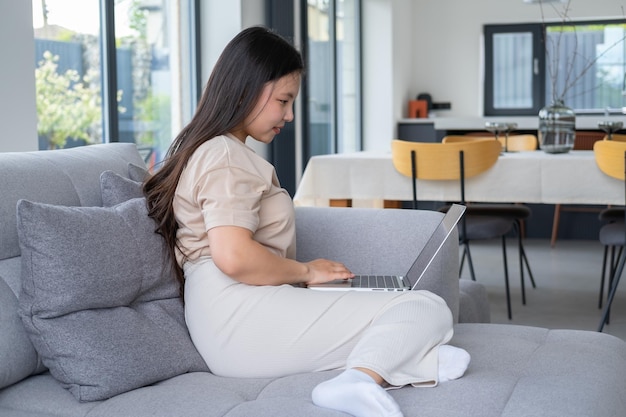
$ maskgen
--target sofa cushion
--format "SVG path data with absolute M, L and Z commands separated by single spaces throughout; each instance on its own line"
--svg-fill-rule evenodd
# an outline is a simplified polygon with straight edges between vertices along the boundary
M 40 372 L 45 369 L 38 359 L 37 354 L 32 344 L 26 334 L 17 312 L 18 301 L 12 290 L 2 278 L 0 273 L 0 336 L 0 385 L 0 389 L 13 384 L 21 380 L 34 373 Z
M 153 232 L 155 224 L 147 215 L 144 199 L 131 200 L 111 208 L 55 206 L 21 200 L 18 204 L 18 229 L 22 254 L 22 290 L 19 301 L 22 320 L 33 344 L 54 377 L 80 401 L 100 400 L 183 373 L 208 369 L 192 344 L 186 328 L 178 285 L 171 271 L 162 238 Z
M 100 183 L 102 196 L 103 206 L 108 207 L 116 205 L 134 198 L 139 198 L 143 196 L 142 183 L 122 176 L 115 172 L 107 170 L 100 175 Z
M 473 357 L 465 375 L 457 380 L 440 384 L 435 388 L 414 388 L 410 386 L 388 391 L 398 401 L 405 417 L 612 417 L 623 416 L 626 409 L 626 344 L 621 340 L 605 333 L 571 330 L 552 330 L 508 324 L 457 324 L 451 344 L 466 349 Z M 349 417 L 343 413 L 313 406 L 310 392 L 317 384 L 334 376 L 341 371 L 328 371 L 298 374 L 275 378 L 226 378 L 203 372 L 189 373 L 97 403 L 78 403 L 58 386 L 48 374 L 32 377 L 0 392 L 0 415 L 13 416 L 9 410 L 22 410 L 54 417 L 119 417 L 123 416 L 142 417 L 166 416 L 175 417 Z
M 145 164 L 144 166 L 140 166 L 133 163 L 129 163 L 128 166 L 128 174 L 130 179 L 134 181 L 141 182 L 143 182 L 146 177 L 149 173 L 149 171 L 145 168 Z

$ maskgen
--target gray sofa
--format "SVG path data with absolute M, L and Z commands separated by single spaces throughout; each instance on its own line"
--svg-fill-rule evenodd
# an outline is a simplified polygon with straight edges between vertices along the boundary
M 212 375 L 191 344 L 185 329 L 181 301 L 163 261 L 161 240 L 153 233 L 141 199 L 129 199 L 136 193 L 142 160 L 133 144 L 107 144 L 67 150 L 0 154 L 0 417 L 223 416 L 340 416 L 345 414 L 315 407 L 310 400 L 311 388 L 339 371 L 293 375 L 274 379 L 231 379 Z M 391 392 L 408 416 L 626 416 L 626 343 L 612 336 L 593 332 L 489 324 L 486 292 L 478 283 L 457 279 L 458 243 L 453 237 L 420 285 L 444 297 L 457 319 L 453 344 L 468 350 L 473 358 L 465 377 L 433 388 L 403 388 Z M 345 261 L 351 269 L 366 272 L 404 272 L 442 214 L 428 211 L 318 208 L 297 208 L 298 258 L 328 257 Z

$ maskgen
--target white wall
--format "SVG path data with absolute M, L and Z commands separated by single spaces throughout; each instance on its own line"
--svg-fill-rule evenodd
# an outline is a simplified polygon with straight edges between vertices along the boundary
M 38 150 L 38 143 L 36 125 L 35 86 L 34 69 L 34 39 L 32 27 L 32 6 L 31 1 L 0 0 L 0 54 L 2 62 L 0 66 L 0 152 Z
M 200 3 L 201 50 L 202 86 L 206 84 L 212 69 L 223 49 L 226 45 L 242 28 L 241 5 L 241 1 L 204 0 Z
M 363 140 L 365 149 L 380 149 L 381 144 L 387 147 L 390 133 L 394 129 L 395 119 L 393 108 L 394 99 L 393 76 L 393 56 L 391 46 L 393 45 L 391 8 L 386 0 L 367 0 L 363 2 L 362 19 L 363 35 L 362 39 L 363 85 Z
M 429 92 L 435 101 L 449 101 L 452 105 L 452 110 L 440 112 L 440 116 L 468 117 L 475 116 L 482 116 L 482 80 L 481 67 L 483 58 L 482 49 L 482 25 L 493 23 L 534 23 L 542 21 L 541 7 L 536 4 L 527 4 L 520 0 L 415 0 L 412 23 L 414 44 L 412 46 L 413 68 L 413 77 L 406 86 L 412 98 L 421 92 Z M 571 19 L 625 18 L 622 7 L 626 2 L 622 0 L 571 0 L 571 9 L 568 14 Z M 543 5 L 545 20 L 554 20 L 559 18 L 551 5 Z M 556 7 L 561 11 L 564 6 L 559 3 Z
M 241 0 L 241 29 L 257 25 L 261 25 L 265 23 L 265 8 L 264 0 Z M 270 146 L 257 141 L 249 141 L 247 144 L 259 155 L 267 159 L 269 157 L 271 150 Z
M 200 5 L 201 45 L 202 84 L 205 84 L 217 59 L 228 42 L 240 31 L 244 28 L 264 23 L 264 17 L 263 0 L 240 0 L 236 1 L 210 0 L 203 0 Z
M 263 0 L 244 0 L 234 1 L 212 0 L 203 0 L 201 4 L 201 60 L 202 76 L 201 81 L 203 88 L 216 62 L 227 43 L 240 31 L 244 28 L 264 23 L 264 17 Z M 269 150 L 268 146 L 251 140 L 248 144 L 261 156 L 267 157 Z
M 265 23 L 265 4 L 264 0 L 241 0 L 242 16 L 242 27 L 248 27 Z

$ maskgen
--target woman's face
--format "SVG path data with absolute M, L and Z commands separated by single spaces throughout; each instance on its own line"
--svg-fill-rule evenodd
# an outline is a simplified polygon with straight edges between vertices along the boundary
M 251 113 L 246 118 L 242 126 L 230 132 L 242 141 L 245 142 L 247 136 L 250 136 L 258 141 L 268 144 L 278 135 L 286 123 L 292 121 L 294 117 L 293 110 L 293 105 L 299 91 L 300 83 L 300 73 L 293 73 L 282 77 L 274 82 L 270 82 L 266 84 L 258 101 Z

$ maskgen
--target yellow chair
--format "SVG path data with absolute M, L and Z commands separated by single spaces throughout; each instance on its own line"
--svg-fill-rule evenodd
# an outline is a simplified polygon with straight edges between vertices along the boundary
M 584 206 L 572 206 L 568 205 L 564 206 L 560 204 L 555 204 L 553 218 L 551 237 L 551 247 L 555 246 L 558 235 L 558 231 L 560 220 L 560 216 L 561 212 L 599 212 L 603 209 Z M 576 131 L 575 140 L 573 150 L 593 150 L 594 145 L 597 141 L 605 139 L 607 135 L 603 132 L 599 131 Z M 613 134 L 613 138 L 617 135 Z
M 509 135 L 507 140 L 504 136 L 499 136 L 498 140 L 501 144 L 503 151 L 507 145 L 507 150 L 512 152 L 527 151 L 532 151 L 536 150 L 538 146 L 537 137 L 531 134 L 521 134 L 519 135 Z M 486 140 L 494 140 L 494 136 L 480 136 L 471 134 L 473 135 L 450 135 L 446 136 L 442 139 L 442 143 L 455 143 L 467 141 Z
M 517 152 L 520 151 L 533 151 L 537 149 L 538 145 L 537 136 L 530 134 L 522 134 L 520 135 L 510 135 L 508 141 L 508 150 Z M 455 143 L 482 140 L 494 140 L 494 136 L 484 135 L 482 136 L 477 133 L 471 133 L 473 134 L 459 135 L 450 135 L 446 136 L 442 139 L 442 143 Z M 524 222 L 528 215 L 518 220 L 520 221 L 520 232 L 524 238 Z M 505 142 L 505 138 L 500 137 L 498 138 L 504 150 Z
M 468 134 L 466 135 L 447 135 L 442 138 L 442 143 L 453 143 L 478 141 L 482 141 L 486 140 L 495 141 L 494 137 L 487 134 L 483 135 L 472 135 Z
M 611 277 L 615 271 L 616 263 L 616 259 L 619 259 L 624 248 L 620 246 L 619 252 L 616 257 L 616 246 L 612 243 L 620 243 L 615 240 L 621 238 L 621 233 L 610 238 L 608 234 L 618 226 L 607 226 L 608 224 L 617 223 L 624 221 L 625 213 L 624 207 L 612 207 L 610 206 L 600 212 L 598 219 L 607 225 L 600 230 L 600 239 L 604 244 L 604 248 L 599 296 L 598 307 L 602 309 L 605 279 L 607 269 L 607 265 L 611 265 L 609 275 Z M 612 147 L 619 147 L 619 145 L 599 145 L 599 152 L 595 153 L 597 163 L 602 164 L 606 172 L 609 172 L 613 176 L 617 174 L 613 169 L 606 165 L 609 161 L 609 154 L 608 149 Z M 626 142 L 626 135 L 619 135 L 622 136 L 614 140 L 617 142 Z M 610 262 L 608 258 L 609 249 L 611 253 Z M 605 136 L 604 140 L 608 140 L 608 136 Z
M 620 252 L 617 262 L 611 262 L 611 266 L 609 274 L 609 292 L 606 304 L 604 308 L 601 320 L 598 327 L 598 331 L 602 331 L 604 326 L 608 321 L 610 309 L 612 303 L 626 262 L 626 251 L 623 250 L 626 243 L 626 229 L 623 217 L 622 219 L 605 225 L 600 229 L 599 238 L 605 249 L 603 260 L 603 268 L 601 280 L 601 297 L 604 284 L 604 279 L 607 257 L 607 252 L 609 247 L 620 247 Z M 607 175 L 611 177 L 625 182 L 626 174 L 626 142 L 617 140 L 603 140 L 597 141 L 594 145 L 594 153 L 596 162 L 600 170 Z M 626 207 L 626 188 L 625 190 L 625 209 Z
M 413 195 L 413 207 L 418 208 L 417 180 L 452 180 L 459 181 L 459 203 L 467 205 L 467 210 L 460 223 L 460 242 L 463 247 L 459 273 L 461 274 L 466 258 L 472 279 L 476 279 L 469 245 L 470 241 L 501 238 L 502 243 L 508 316 L 512 317 L 511 309 L 506 250 L 506 234 L 515 229 L 518 236 L 520 259 L 520 272 L 522 287 L 522 300 L 525 305 L 524 277 L 523 270 L 525 264 L 534 287 L 534 280 L 523 248 L 518 218 L 529 215 L 529 209 L 524 206 L 501 204 L 468 204 L 465 195 L 465 180 L 488 170 L 496 163 L 501 151 L 501 145 L 493 139 L 449 143 L 430 143 L 393 140 L 391 145 L 392 153 L 392 161 L 397 171 L 412 179 Z
M 608 176 L 621 180 L 625 180 L 624 161 L 624 153 L 626 150 L 626 141 L 616 140 L 605 140 L 594 143 L 593 149 L 596 162 L 600 170 Z

